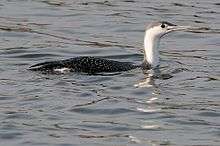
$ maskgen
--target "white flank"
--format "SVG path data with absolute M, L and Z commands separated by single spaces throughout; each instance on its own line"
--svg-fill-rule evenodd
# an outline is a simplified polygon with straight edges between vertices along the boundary
M 70 69 L 68 68 L 63 67 L 65 68 L 58 68 L 53 70 L 56 72 L 65 73 L 70 71 Z

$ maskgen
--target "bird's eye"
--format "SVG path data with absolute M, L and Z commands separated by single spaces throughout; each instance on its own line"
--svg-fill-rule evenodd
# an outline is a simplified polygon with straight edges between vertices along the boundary
M 163 24 L 162 23 L 161 28 L 165 28 L 165 24 Z

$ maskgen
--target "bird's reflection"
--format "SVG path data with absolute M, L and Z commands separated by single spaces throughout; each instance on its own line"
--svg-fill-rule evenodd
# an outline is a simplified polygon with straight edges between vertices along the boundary
M 154 70 L 143 70 L 144 75 L 144 79 L 142 79 L 137 83 L 133 86 L 137 87 L 141 87 L 139 88 L 146 87 L 150 87 L 155 86 L 154 79 L 154 72 L 153 74 Z
M 138 105 L 136 108 L 137 111 L 142 113 L 143 115 L 143 117 L 145 117 L 145 114 L 149 116 L 150 115 L 163 114 L 164 112 L 159 103 L 158 105 L 160 98 L 159 100 L 158 94 L 160 94 L 160 88 L 157 84 L 156 80 L 164 80 L 169 79 L 173 77 L 171 74 L 168 74 L 164 73 L 163 69 L 163 68 L 158 69 L 150 70 L 143 70 L 144 78 L 145 79 L 140 80 L 137 84 L 133 85 L 138 88 L 153 88 L 152 95 L 148 96 L 144 99 L 144 104 Z M 140 125 L 139 125 L 142 130 L 163 130 L 166 126 L 160 121 L 153 119 L 143 118 L 140 122 Z M 139 142 L 143 143 L 145 140 L 141 141 L 143 140 L 137 138 L 133 138 L 132 141 Z M 160 144 L 159 142 L 158 144 L 150 141 L 149 145 L 156 146 Z M 162 69 L 162 71 L 163 73 L 161 73 L 161 69 Z
M 152 87 L 152 86 L 157 88 L 157 85 L 155 84 L 155 80 L 158 79 L 164 80 L 169 79 L 173 77 L 171 74 L 165 74 L 161 73 L 160 69 L 158 67 L 157 69 L 143 70 L 144 77 L 145 78 L 141 80 L 136 84 L 133 86 L 137 87 L 141 87 L 139 88 L 146 87 Z

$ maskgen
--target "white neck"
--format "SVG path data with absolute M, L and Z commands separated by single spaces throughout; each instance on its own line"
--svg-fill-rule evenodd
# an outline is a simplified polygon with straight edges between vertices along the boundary
M 159 48 L 160 37 L 155 36 L 151 30 L 146 30 L 145 34 L 144 43 L 144 50 L 145 56 L 144 56 L 145 61 L 151 65 L 151 67 L 155 68 L 156 67 L 159 65 L 159 53 L 158 46 Z

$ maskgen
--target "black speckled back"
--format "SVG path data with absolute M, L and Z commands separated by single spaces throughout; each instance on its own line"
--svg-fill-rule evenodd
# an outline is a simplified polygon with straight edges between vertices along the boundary
M 117 72 L 126 71 L 137 68 L 138 66 L 128 62 L 122 62 L 100 58 L 85 56 L 83 57 L 77 57 L 65 60 L 57 61 L 46 62 L 37 64 L 30 67 L 30 70 L 36 71 L 49 72 L 54 72 L 55 69 L 67 68 L 70 69 L 71 72 L 80 72 L 92 74 L 103 72 Z

